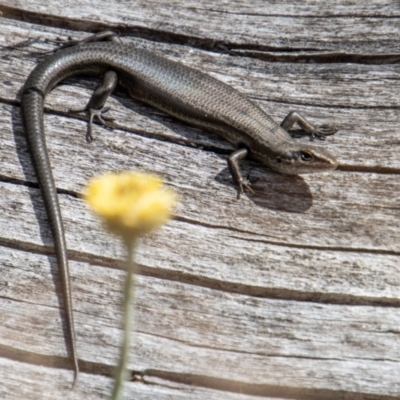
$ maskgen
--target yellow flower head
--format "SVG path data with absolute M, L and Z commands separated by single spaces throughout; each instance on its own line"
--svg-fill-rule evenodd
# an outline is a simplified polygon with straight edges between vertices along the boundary
M 177 197 L 173 191 L 164 188 L 162 180 L 156 176 L 144 173 L 123 172 L 121 173 L 109 173 L 100 177 L 93 178 L 87 186 L 84 196 L 95 213 L 97 213 L 105 222 L 109 230 L 122 236 L 126 239 L 132 239 L 139 235 L 147 233 L 163 225 L 171 216 L 173 210 L 177 202 Z

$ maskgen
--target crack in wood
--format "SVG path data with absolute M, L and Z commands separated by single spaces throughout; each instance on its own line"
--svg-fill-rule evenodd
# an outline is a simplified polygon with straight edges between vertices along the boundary
M 368 54 L 328 51 L 315 47 L 306 48 L 293 46 L 289 47 L 261 45 L 240 44 L 219 40 L 179 34 L 166 30 L 143 27 L 125 26 L 118 24 L 105 23 L 68 18 L 64 16 L 48 15 L 28 10 L 22 10 L 15 7 L 0 5 L 0 14 L 5 18 L 12 19 L 59 28 L 66 28 L 79 31 L 94 32 L 113 29 L 120 34 L 167 44 L 177 44 L 208 51 L 259 59 L 264 61 L 280 63 L 306 63 L 310 62 L 317 63 L 344 63 L 367 64 L 391 64 L 398 63 L 400 59 L 400 54 Z M 380 16 L 380 18 L 396 18 L 396 16 Z M 344 15 L 336 15 L 332 18 L 344 18 Z M 301 18 L 311 18 L 314 16 L 302 15 Z M 242 13 L 242 15 L 259 15 Z M 345 16 L 351 19 L 352 16 Z
M 137 274 L 140 275 L 168 281 L 178 282 L 219 291 L 253 297 L 262 298 L 273 299 L 285 301 L 295 301 L 325 304 L 348 305 L 366 306 L 389 307 L 400 307 L 400 299 L 393 298 L 360 296 L 348 294 L 317 292 L 308 292 L 304 291 L 280 288 L 262 287 L 223 280 L 162 268 L 149 267 L 142 264 L 137 264 Z M 83 262 L 93 265 L 114 269 L 124 270 L 126 264 L 121 260 L 117 260 L 92 254 L 78 253 L 74 251 L 68 251 L 68 257 L 70 261 Z M 25 242 L 9 241 L 4 238 L 0 238 L 0 246 L 32 253 L 54 256 L 54 248 L 34 245 Z
M 355 392 L 339 391 L 323 389 L 311 389 L 285 386 L 256 384 L 249 384 L 244 382 L 210 377 L 202 375 L 179 374 L 157 370 L 146 370 L 143 377 L 144 382 L 148 382 L 151 377 L 156 377 L 171 381 L 218 390 L 225 392 L 241 393 L 261 397 L 265 396 L 276 397 L 283 399 L 300 400 L 347 400 L 351 399 L 362 400 L 398 400 L 398 396 L 375 395 L 361 392 Z

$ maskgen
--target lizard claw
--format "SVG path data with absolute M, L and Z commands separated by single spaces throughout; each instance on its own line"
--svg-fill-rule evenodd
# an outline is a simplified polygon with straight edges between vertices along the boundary
M 110 106 L 105 108 L 101 109 L 88 108 L 90 109 L 85 108 L 81 109 L 69 109 L 66 111 L 74 114 L 85 113 L 89 113 L 89 121 L 88 128 L 86 136 L 86 141 L 89 143 L 93 141 L 92 128 L 94 117 L 98 120 L 100 124 L 109 128 L 113 128 L 116 126 L 112 123 L 115 119 L 113 117 L 104 115 L 110 110 Z
M 76 109 L 67 109 L 66 111 L 70 113 L 76 114 L 83 113 L 89 113 L 89 116 L 93 118 L 96 117 L 100 123 L 101 123 L 106 126 L 110 125 L 105 122 L 106 121 L 111 121 L 111 122 L 115 120 L 115 118 L 108 116 L 104 115 L 110 110 L 110 106 L 105 108 L 101 109 L 100 110 L 91 108 L 87 109 L 88 108 Z
M 110 125 L 105 121 L 107 121 L 111 122 L 115 120 L 113 117 L 104 115 L 110 110 L 110 107 L 106 107 L 106 108 L 99 110 L 94 109 L 90 109 L 88 110 L 90 115 L 92 115 L 97 118 L 100 123 L 107 127 Z
M 114 119 L 114 118 L 107 116 L 103 115 L 108 112 L 110 108 L 106 108 L 102 109 L 99 110 L 90 108 L 90 109 L 86 110 L 89 114 L 89 123 L 87 132 L 86 137 L 87 142 L 89 143 L 93 141 L 93 137 L 92 133 L 93 129 L 92 127 L 94 118 L 98 118 L 97 119 L 102 125 L 112 129 L 115 125 L 111 122 L 115 120 Z
M 251 183 L 250 181 L 246 179 L 243 179 L 238 182 L 237 195 L 237 199 L 240 199 L 240 195 L 244 194 L 245 190 L 254 195 L 256 194 L 254 190 L 251 187 Z
M 325 140 L 326 137 L 335 134 L 338 130 L 338 129 L 335 125 L 323 124 L 321 125 L 317 125 L 314 129 L 312 133 L 312 138 L 317 137 L 322 140 Z

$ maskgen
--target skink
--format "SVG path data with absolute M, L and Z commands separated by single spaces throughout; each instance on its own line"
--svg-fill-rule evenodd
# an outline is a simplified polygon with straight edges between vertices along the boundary
M 24 127 L 32 159 L 36 172 L 52 232 L 58 265 L 60 269 L 67 323 L 70 339 L 75 372 L 74 384 L 79 374 L 78 359 L 72 307 L 72 301 L 66 244 L 61 214 L 55 185 L 46 145 L 43 121 L 43 107 L 46 94 L 60 81 L 75 74 L 86 74 L 104 77 L 103 83 L 93 94 L 86 107 L 79 111 L 87 111 L 90 117 L 89 121 L 88 140 L 92 137 L 92 122 L 95 117 L 105 124 L 102 109 L 107 99 L 118 83 L 125 87 L 133 98 L 143 101 L 179 119 L 201 128 L 218 133 L 237 148 L 228 158 L 228 165 L 238 190 L 238 198 L 245 190 L 254 193 L 250 183 L 240 172 L 239 161 L 248 156 L 279 172 L 287 174 L 300 174 L 333 170 L 338 166 L 334 156 L 324 148 L 296 142 L 287 131 L 296 123 L 312 136 L 324 137 L 335 133 L 338 129 L 329 125 L 313 126 L 297 112 L 291 112 L 279 126 L 259 107 L 235 89 L 212 77 L 197 70 L 167 59 L 152 52 L 124 44 L 111 32 L 102 32 L 79 42 L 72 42 L 38 64 L 29 76 L 23 88 L 21 104 Z

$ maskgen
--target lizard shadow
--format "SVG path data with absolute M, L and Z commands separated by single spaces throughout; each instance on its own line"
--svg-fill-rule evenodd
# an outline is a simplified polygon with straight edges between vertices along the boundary
M 68 354 L 68 358 L 64 358 L 65 362 L 63 366 L 72 368 L 72 351 L 70 345 L 70 341 L 67 323 L 64 311 L 64 303 L 61 286 L 61 279 L 56 258 L 54 253 L 54 249 L 51 231 L 47 221 L 46 212 L 38 186 L 36 177 L 32 163 L 29 154 L 27 143 L 25 138 L 22 124 L 21 109 L 13 106 L 11 114 L 11 121 L 14 141 L 17 155 L 24 177 L 24 186 L 27 188 L 35 217 L 38 227 L 40 237 L 45 248 L 44 252 L 47 256 L 50 267 L 50 271 L 60 312 L 63 335 Z M 18 95 L 20 99 L 21 90 Z
M 242 172 L 250 181 L 255 194 L 245 193 L 245 195 L 258 206 L 272 210 L 293 213 L 303 213 L 312 207 L 312 194 L 308 185 L 300 175 L 286 175 L 280 174 L 252 162 L 249 162 L 250 166 L 247 165 L 242 167 Z M 233 193 L 236 193 L 236 187 L 233 182 L 229 169 L 225 167 L 215 178 L 216 181 L 225 185 L 231 186 Z

